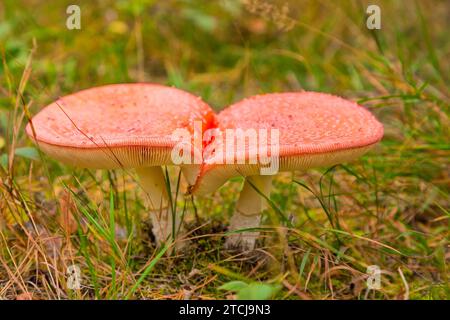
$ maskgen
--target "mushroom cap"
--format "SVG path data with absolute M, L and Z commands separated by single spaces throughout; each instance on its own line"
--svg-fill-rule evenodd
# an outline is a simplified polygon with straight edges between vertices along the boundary
M 212 149 L 225 150 L 224 155 L 220 154 L 220 159 L 230 155 L 230 151 L 224 147 L 226 140 L 225 129 L 256 129 L 267 129 L 267 134 L 270 138 L 270 129 L 279 129 L 279 171 L 290 171 L 303 170 L 315 167 L 329 166 L 353 160 L 363 154 L 380 141 L 383 135 L 383 126 L 370 112 L 363 107 L 353 102 L 329 94 L 313 92 L 297 92 L 295 93 L 279 93 L 254 96 L 243 100 L 223 110 L 217 115 L 218 126 L 222 132 L 223 138 L 211 142 L 216 145 Z M 251 146 L 247 138 L 245 150 L 238 150 L 232 151 L 235 164 L 221 164 L 217 162 L 217 153 L 213 153 L 204 159 L 204 163 L 196 182 L 191 191 L 198 194 L 202 194 L 214 191 L 233 176 L 240 176 L 259 175 L 262 164 L 258 161 L 255 165 L 247 161 L 259 151 Z M 272 140 L 263 138 L 269 150 L 272 145 Z
M 65 96 L 47 106 L 34 116 L 26 128 L 26 132 L 39 146 L 46 153 L 62 162 L 80 167 L 95 168 L 141 167 L 146 166 L 171 164 L 171 150 L 177 142 L 170 138 L 175 129 L 187 129 L 191 134 L 194 129 L 194 121 L 201 121 L 204 130 L 214 125 L 215 114 L 210 107 L 198 97 L 178 89 L 155 84 L 142 83 L 116 84 L 96 87 Z

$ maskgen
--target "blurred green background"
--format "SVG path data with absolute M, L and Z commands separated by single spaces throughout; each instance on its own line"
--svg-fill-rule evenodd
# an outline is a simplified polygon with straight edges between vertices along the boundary
M 0 183 L 1 279 L 9 279 L 0 285 L 0 297 L 13 298 L 115 298 L 224 298 L 247 297 L 248 291 L 267 292 L 262 298 L 377 298 L 449 298 L 448 272 L 449 250 L 449 151 L 450 5 L 449 1 L 273 1 L 263 0 L 173 1 L 65 1 L 3 0 L 0 4 L 0 151 L 1 160 Z M 221 255 L 221 237 L 214 236 L 224 231 L 235 202 L 239 181 L 232 182 L 213 195 L 188 205 L 188 222 L 203 238 L 193 241 L 194 250 L 174 258 L 161 258 L 149 277 L 155 250 L 138 216 L 144 210 L 133 188 L 133 181 L 122 172 L 93 172 L 68 168 L 39 155 L 25 136 L 23 128 L 27 118 L 58 97 L 86 88 L 102 84 L 137 81 L 154 82 L 176 86 L 200 96 L 217 111 L 247 96 L 261 93 L 306 90 L 329 92 L 358 102 L 370 109 L 385 126 L 385 136 L 379 147 L 356 163 L 335 168 L 332 177 L 324 169 L 294 176 L 281 176 L 276 182 L 272 198 L 284 213 L 294 219 L 297 230 L 269 233 L 260 250 L 271 253 L 256 262 Z M 117 229 L 123 228 L 129 243 L 107 238 L 96 225 L 87 228 L 85 208 L 93 208 L 92 216 L 109 217 L 110 189 L 114 191 Z M 64 289 L 55 279 L 64 282 L 67 259 L 79 263 L 90 285 L 76 292 Z M 378 264 L 387 272 L 381 291 L 365 291 L 365 266 Z M 377 4 L 381 10 L 381 30 L 368 30 L 366 10 L 369 4 Z M 81 8 L 81 30 L 68 30 L 66 9 L 73 3 Z M 322 203 L 340 222 L 340 230 L 331 230 Z M 54 257 L 45 250 L 53 238 L 59 239 L 57 246 L 64 254 Z M 279 223 L 269 211 L 264 224 L 274 227 Z M 219 287 L 234 280 L 243 281 L 248 287 L 237 286 Z M 89 203 L 80 204 L 70 196 L 69 189 Z M 298 178 L 313 190 L 314 194 L 294 183 Z M 53 267 L 40 264 L 48 257 Z M 340 234 L 344 239 L 336 243 L 335 234 Z M 29 221 L 36 221 L 32 229 L 27 229 Z M 75 223 L 74 231 L 66 223 Z M 129 221 L 126 214 L 137 216 Z

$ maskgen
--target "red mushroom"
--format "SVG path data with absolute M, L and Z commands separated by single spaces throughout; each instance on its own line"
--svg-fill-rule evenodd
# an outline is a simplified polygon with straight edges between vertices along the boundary
M 172 222 L 172 213 L 168 206 L 168 195 L 166 190 L 165 179 L 161 166 L 172 164 L 171 151 L 176 143 L 171 136 L 174 130 L 182 128 L 192 132 L 194 127 L 194 121 L 200 121 L 205 130 L 213 124 L 214 114 L 210 107 L 199 98 L 178 89 L 152 84 L 137 83 L 139 84 L 119 84 L 103 86 L 81 91 L 61 98 L 46 107 L 33 117 L 26 129 L 27 133 L 45 153 L 61 162 L 79 167 L 103 169 L 126 168 L 135 168 L 141 180 L 141 185 L 148 196 L 148 201 L 153 223 L 153 231 L 158 243 L 167 240 L 172 233 L 173 226 L 178 226 L 179 221 Z M 184 169 L 196 169 L 191 166 L 184 166 Z
M 272 175 L 278 171 L 293 171 L 333 165 L 353 160 L 365 153 L 381 140 L 383 133 L 383 127 L 369 111 L 353 102 L 328 94 L 309 92 L 295 93 L 267 94 L 252 97 L 237 103 L 222 111 L 217 118 L 223 137 L 215 140 L 209 148 L 213 151 L 204 161 L 201 173 L 192 189 L 192 193 L 203 194 L 214 191 L 233 176 L 244 176 L 246 179 L 230 225 L 230 230 L 235 231 L 239 229 L 259 227 L 261 212 L 266 207 L 266 200 L 259 193 L 269 197 Z M 240 129 L 242 133 L 252 129 L 257 131 L 258 149 L 246 141 L 244 148 L 229 150 L 225 133 L 227 129 Z M 253 249 L 258 232 L 243 232 L 231 235 L 227 240 L 227 247 L 239 247 L 243 249 Z M 265 161 L 260 147 L 265 145 L 270 159 L 278 163 L 278 170 L 262 172 L 273 164 Z M 279 140 L 272 141 L 266 137 L 270 137 L 270 129 L 278 129 Z M 221 160 L 230 156 L 235 161 L 231 163 Z M 266 136 L 262 137 L 260 129 L 268 129 Z M 249 160 L 256 160 L 253 164 Z

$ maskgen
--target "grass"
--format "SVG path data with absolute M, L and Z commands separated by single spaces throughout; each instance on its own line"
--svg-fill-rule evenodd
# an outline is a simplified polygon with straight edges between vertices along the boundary
M 448 1 L 376 1 L 381 7 L 383 29 L 370 31 L 365 26 L 367 1 L 287 1 L 288 14 L 295 22 L 290 28 L 280 28 L 276 10 L 282 8 L 284 2 L 269 1 L 273 9 L 263 13 L 239 1 L 119 1 L 85 2 L 81 4 L 82 30 L 67 30 L 65 9 L 71 2 L 8 0 L 0 2 L 0 224 L 0 299 L 206 299 L 256 297 L 283 299 L 450 299 L 449 270 L 449 176 L 450 142 L 449 104 L 449 43 Z M 247 96 L 265 92 L 310 90 L 334 93 L 355 100 L 369 108 L 385 126 L 385 137 L 377 148 L 354 163 L 302 173 L 282 174 L 275 179 L 269 210 L 265 211 L 259 248 L 251 255 L 234 255 L 223 250 L 224 239 L 242 179 L 235 179 L 210 196 L 199 198 L 183 196 L 186 185 L 176 168 L 167 168 L 174 208 L 183 212 L 190 242 L 188 250 L 167 255 L 153 244 L 142 195 L 132 171 L 101 171 L 77 169 L 59 164 L 35 149 L 23 131 L 28 117 L 59 96 L 100 84 L 145 81 L 173 85 L 201 96 L 217 110 Z M 366 289 L 366 267 L 377 264 L 382 270 L 381 289 Z M 69 290 L 67 268 L 75 264 L 81 268 L 81 289 Z

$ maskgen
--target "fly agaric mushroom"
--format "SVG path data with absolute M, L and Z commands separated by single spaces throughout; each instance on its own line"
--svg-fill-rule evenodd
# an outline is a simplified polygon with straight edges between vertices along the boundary
M 215 139 L 208 148 L 212 150 L 209 156 L 205 156 L 203 166 L 195 184 L 191 189 L 191 193 L 202 194 L 214 191 L 233 176 L 242 176 L 246 178 L 230 224 L 230 232 L 247 228 L 254 228 L 259 226 L 262 211 L 266 206 L 266 199 L 270 194 L 272 176 L 275 172 L 262 173 L 262 169 L 267 168 L 268 161 L 260 161 L 268 156 L 278 163 L 278 171 L 294 171 L 333 165 L 353 160 L 364 154 L 382 139 L 383 127 L 369 111 L 355 103 L 329 94 L 309 92 L 258 95 L 248 98 L 225 109 L 217 117 L 218 125 L 223 136 Z M 224 132 L 231 129 L 245 131 L 256 130 L 258 149 L 253 146 L 246 139 L 244 149 L 234 149 L 234 144 L 230 143 L 233 149 L 228 150 L 229 140 Z M 230 248 L 237 247 L 243 250 L 253 249 L 258 232 L 245 231 L 240 233 L 233 233 L 227 238 L 226 246 Z M 271 141 L 269 132 L 262 135 L 265 130 L 278 129 L 279 140 Z M 220 161 L 231 155 L 234 162 Z M 252 163 L 249 159 L 257 160 Z
M 171 151 L 176 142 L 170 138 L 175 129 L 185 129 L 192 133 L 194 122 L 201 123 L 203 129 L 211 127 L 214 119 L 214 114 L 210 107 L 199 98 L 179 89 L 154 84 L 136 83 L 134 84 L 115 84 L 88 89 L 60 98 L 46 107 L 34 116 L 26 128 L 26 132 L 46 154 L 64 163 L 79 167 L 100 169 L 135 168 L 140 179 L 141 185 L 147 196 L 153 227 L 153 232 L 158 243 L 167 240 L 171 234 L 174 226 L 178 228 L 180 221 L 173 221 L 169 204 L 164 173 L 161 166 L 172 164 Z M 195 168 L 186 165 L 183 169 L 191 175 Z

